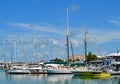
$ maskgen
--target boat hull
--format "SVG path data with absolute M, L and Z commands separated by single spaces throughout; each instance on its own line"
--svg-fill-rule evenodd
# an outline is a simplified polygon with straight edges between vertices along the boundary
M 120 71 L 107 71 L 112 75 L 120 75 Z
M 10 74 L 29 74 L 32 73 L 28 70 L 8 70 L 7 73 Z
M 63 70 L 55 69 L 57 70 L 53 69 L 48 69 L 47 72 L 47 74 L 72 74 L 71 70 Z
M 86 77 L 90 78 L 88 77 L 97 78 L 106 78 L 110 77 L 111 74 L 109 73 L 107 73 L 99 71 L 73 71 L 71 72 L 75 75 L 73 76 L 79 76 Z
M 100 74 L 102 72 L 98 71 L 94 72 L 95 71 L 72 71 L 72 73 L 76 76 L 86 76 L 84 75 L 89 76 L 97 74 Z

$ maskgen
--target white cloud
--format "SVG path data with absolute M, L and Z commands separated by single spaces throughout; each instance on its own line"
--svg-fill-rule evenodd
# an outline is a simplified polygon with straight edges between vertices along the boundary
M 53 58 L 59 56 L 64 56 L 62 57 L 66 56 L 66 47 L 65 42 L 66 44 L 66 38 L 65 36 L 61 37 L 61 36 L 56 37 L 56 34 L 55 37 L 45 37 L 44 41 L 42 38 L 42 42 L 44 43 L 40 43 L 40 52 L 41 54 L 39 55 L 51 55 L 52 57 Z M 118 39 L 120 39 L 120 35 L 119 37 L 120 31 L 116 30 L 110 30 L 106 31 L 105 29 L 101 28 L 89 28 L 88 31 L 88 42 L 93 43 L 101 44 L 105 43 Z M 46 32 L 47 35 L 48 32 L 62 35 L 65 35 L 65 29 L 61 29 L 51 25 L 34 25 L 22 23 L 12 23 L 12 25 L 16 27 L 30 29 L 38 31 Z M 77 52 L 78 48 L 82 45 L 83 48 L 84 34 L 84 32 L 80 30 L 77 30 L 80 28 L 70 28 L 71 31 L 72 29 L 72 34 L 70 33 L 71 34 L 70 39 L 72 39 L 73 47 L 74 47 L 76 52 Z M 40 40 L 42 36 L 42 34 L 38 34 L 40 35 Z M 33 34 L 30 35 L 29 33 L 29 37 L 33 36 L 31 35 Z M 26 38 L 26 40 L 28 39 L 32 39 L 30 38 Z M 28 45 L 27 49 L 29 47 Z M 73 31 L 76 30 L 78 31 Z M 80 53 L 83 51 L 79 52 Z M 108 29 L 107 27 L 106 29 Z M 32 33 L 32 31 L 30 32 Z M 30 47 L 29 49 L 31 49 Z M 62 52 L 64 53 L 61 53 Z
M 93 29 L 89 29 L 88 32 L 88 41 L 91 42 L 103 43 L 118 39 L 120 39 L 120 35 L 119 37 L 120 31 L 116 30 L 111 30 L 107 31 L 102 28 L 99 28 L 101 30 L 95 30 L 96 29 L 98 29 L 98 28 L 94 28 L 94 29 L 93 31 Z M 60 28 L 54 27 L 56 26 L 48 25 L 34 25 L 23 23 L 10 23 L 14 26 L 24 28 L 35 30 L 44 32 L 48 32 L 56 34 L 65 35 L 65 28 L 64 30 Z M 77 32 L 71 31 L 75 33 L 72 33 L 72 39 L 76 38 L 75 39 L 77 40 L 73 40 L 73 43 L 76 48 L 79 44 L 80 46 L 80 41 L 83 40 L 84 36 L 84 32 L 82 31 L 78 32 L 77 30 Z M 52 37 L 51 41 L 54 45 L 58 45 L 59 44 L 59 40 L 54 38 L 54 40 Z M 119 21 L 111 20 L 109 21 L 115 24 L 120 24 L 120 23 Z M 75 28 L 70 28 L 73 29 Z M 107 27 L 106 29 L 108 29 Z
M 119 36 L 120 35 L 120 31 L 117 30 L 111 30 L 111 31 L 110 30 L 109 31 L 106 31 L 106 30 L 91 30 L 87 32 L 90 32 L 90 34 L 88 33 L 88 40 L 92 42 L 97 42 L 97 43 L 106 43 L 106 42 L 109 42 L 114 40 L 120 39 L 120 36 Z M 90 36 L 89 36 L 90 35 Z
M 118 20 L 109 20 L 109 22 L 116 25 L 120 25 L 120 21 Z
M 75 47 L 76 48 L 80 46 L 80 44 L 79 40 L 73 39 L 71 40 L 73 47 Z
M 46 46 L 45 44 L 41 44 L 41 48 L 43 49 L 47 47 Z
M 52 44 L 57 46 L 58 44 L 59 46 L 59 42 L 60 43 L 58 39 L 52 38 L 48 40 L 52 43 Z
M 80 8 L 78 5 L 72 5 L 71 7 L 71 11 L 74 12 L 78 11 Z
M 17 27 L 30 29 L 34 30 L 38 30 L 39 31 L 52 33 L 61 35 L 65 35 L 65 29 L 59 28 L 55 26 L 46 24 L 47 25 L 36 25 L 24 23 L 11 23 L 10 25 Z

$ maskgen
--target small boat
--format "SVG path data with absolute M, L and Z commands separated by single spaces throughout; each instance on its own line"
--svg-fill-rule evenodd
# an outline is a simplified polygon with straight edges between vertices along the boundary
M 99 71 L 94 70 L 90 70 L 86 68 L 87 69 L 79 70 L 74 70 L 71 72 L 75 75 L 73 76 L 83 76 L 90 77 L 91 76 L 100 78 L 100 77 L 104 78 L 105 77 L 110 77 L 111 74 L 107 72 Z
M 73 76 L 90 76 L 96 74 L 100 74 L 102 72 L 98 71 L 95 71 L 95 72 L 92 70 L 74 70 L 71 72 L 75 75 Z
M 23 66 L 19 65 L 21 66 L 15 65 L 14 64 L 11 68 L 6 71 L 6 73 L 11 74 L 30 74 L 31 73 L 27 68 L 26 66 L 22 65 Z
M 120 71 L 118 70 L 119 71 L 111 70 L 106 71 L 108 72 L 112 75 L 120 75 Z
M 47 62 L 49 63 L 45 63 L 45 67 L 46 67 L 47 74 L 73 74 L 71 72 L 72 68 L 71 67 L 66 65 L 68 63 L 66 62 Z
M 25 69 L 11 69 L 6 72 L 9 74 L 30 74 L 30 71 Z
M 6 70 L 6 73 L 11 74 L 29 74 L 31 72 L 28 70 L 27 63 L 25 62 L 14 62 L 10 65 L 9 69 Z M 14 41 L 15 53 L 15 58 L 17 58 L 16 53 L 17 55 L 16 50 L 16 41 Z M 23 50 L 22 48 L 23 52 L 23 56 L 26 56 L 24 54 L 24 50 L 23 39 L 21 42 L 22 44 L 22 46 Z

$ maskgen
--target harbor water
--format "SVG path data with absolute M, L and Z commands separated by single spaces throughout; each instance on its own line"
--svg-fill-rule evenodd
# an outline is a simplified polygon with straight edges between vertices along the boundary
M 71 74 L 70 76 L 70 74 L 66 75 L 68 74 L 60 75 L 54 75 L 50 74 L 52 75 L 44 74 L 5 74 L 3 70 L 0 70 L 0 84 L 120 84 L 120 76 L 112 76 L 109 78 L 103 78 L 105 79 L 97 78 L 87 78 L 79 77 L 75 77 Z

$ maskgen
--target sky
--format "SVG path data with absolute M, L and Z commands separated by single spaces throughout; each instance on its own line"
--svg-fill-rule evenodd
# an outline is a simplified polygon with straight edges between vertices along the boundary
M 69 41 L 70 39 L 73 45 L 74 53 L 74 54 L 79 55 L 84 54 L 84 32 L 88 31 L 87 37 L 87 41 L 88 45 L 87 49 L 88 53 L 90 51 L 95 54 L 98 55 L 106 55 L 120 50 L 120 13 L 119 8 L 120 10 L 119 0 L 1 0 L 0 3 L 0 59 L 3 59 L 9 61 L 12 59 L 15 61 L 16 60 L 22 60 L 35 61 L 35 59 L 39 58 L 39 60 L 48 60 L 52 59 L 57 58 L 67 59 L 66 44 L 66 37 L 67 19 L 67 15 L 66 10 L 68 7 L 69 27 Z M 38 54 L 38 56 L 36 56 L 36 51 Z M 70 56 L 71 54 L 71 48 L 70 50 Z M 16 42 L 16 46 L 15 48 L 15 44 Z

